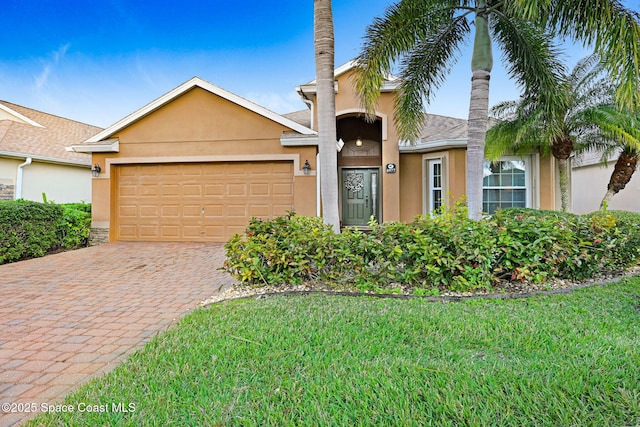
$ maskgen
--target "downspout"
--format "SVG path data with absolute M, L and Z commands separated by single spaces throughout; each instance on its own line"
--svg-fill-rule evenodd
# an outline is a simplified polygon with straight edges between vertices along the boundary
M 15 199 L 21 199 L 22 197 L 23 179 L 23 168 L 32 164 L 32 157 L 27 157 L 29 158 L 26 158 L 24 163 L 23 163 L 18 166 L 17 175 L 15 195 Z
M 305 94 L 301 92 L 302 94 L 302 101 L 309 106 L 310 110 L 310 128 L 314 130 L 314 105 L 312 101 L 308 99 Z

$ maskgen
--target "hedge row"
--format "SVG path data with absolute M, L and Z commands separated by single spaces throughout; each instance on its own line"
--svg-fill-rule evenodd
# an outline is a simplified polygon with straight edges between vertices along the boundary
M 47 203 L 40 203 L 22 200 L 15 201 L 0 201 L 0 264 L 31 258 L 44 256 L 49 253 L 65 249 L 72 249 L 87 246 L 90 230 L 91 220 L 90 205 L 84 204 L 77 204 L 59 205 Z
M 433 289 L 463 291 L 487 289 L 500 280 L 519 280 L 539 283 L 554 279 L 584 280 L 608 272 L 618 272 L 640 261 L 640 214 L 614 211 L 583 215 L 527 209 L 509 209 L 500 211 L 491 217 L 478 221 L 468 220 L 466 208 L 460 206 L 435 217 L 420 216 L 410 223 L 391 222 L 380 225 L 371 222 L 369 232 L 346 228 L 341 234 L 335 234 L 320 219 L 290 215 L 267 221 L 252 219 L 244 236 L 236 235 L 225 245 L 227 257 L 223 268 L 242 282 L 254 286 L 301 283 L 306 281 L 345 284 L 363 290 L 394 287 L 400 284 L 428 290 Z

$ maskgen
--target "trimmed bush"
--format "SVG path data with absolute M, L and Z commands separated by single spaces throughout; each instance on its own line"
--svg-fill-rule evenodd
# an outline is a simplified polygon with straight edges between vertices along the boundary
M 91 204 L 86 204 L 77 203 L 73 204 L 66 204 L 62 205 L 64 210 L 60 225 L 61 245 L 64 249 L 73 249 L 87 246 L 91 228 Z
M 38 203 L 22 200 L 0 202 L 0 223 L 3 227 L 0 231 L 0 263 L 11 262 L 26 258 L 30 258 L 43 256 L 50 250 L 58 245 L 60 240 L 59 231 L 60 222 L 63 215 L 63 209 L 60 205 Z
M 267 221 L 253 219 L 244 236 L 236 234 L 226 246 L 227 258 L 223 268 L 243 283 L 256 286 L 300 283 L 306 281 L 345 284 L 361 290 L 391 289 L 400 285 L 428 291 L 435 288 L 462 292 L 489 288 L 500 280 L 529 281 L 539 283 L 554 279 L 583 280 L 605 272 L 618 271 L 635 264 L 640 258 L 640 215 L 626 212 L 609 212 L 584 215 L 526 209 L 510 209 L 499 211 L 491 217 L 476 221 L 468 220 L 465 206 L 458 206 L 435 217 L 420 216 L 410 223 L 391 222 L 382 224 L 371 222 L 369 232 L 349 228 L 337 235 L 318 218 L 297 217 L 293 214 Z
M 62 249 L 69 249 L 86 246 L 88 235 L 90 231 L 90 213 L 86 213 L 87 205 L 74 204 L 65 206 L 47 203 L 40 203 L 23 200 L 15 201 L 0 201 L 0 264 L 31 258 L 40 257 L 52 252 Z

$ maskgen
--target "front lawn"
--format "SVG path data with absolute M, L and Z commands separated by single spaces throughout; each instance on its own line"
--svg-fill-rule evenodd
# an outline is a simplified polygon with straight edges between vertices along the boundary
M 554 426 L 640 425 L 640 276 L 614 284 L 587 288 L 568 294 L 517 300 L 473 300 L 457 303 L 431 303 L 421 299 L 401 300 L 369 297 L 305 296 L 284 296 L 228 301 L 195 311 L 166 333 L 158 337 L 113 372 L 86 385 L 65 400 L 68 405 L 107 405 L 110 410 L 100 413 L 79 412 L 42 415 L 28 425 L 150 425 L 274 425 L 321 425 Z M 135 405 L 134 412 L 115 412 L 110 404 Z

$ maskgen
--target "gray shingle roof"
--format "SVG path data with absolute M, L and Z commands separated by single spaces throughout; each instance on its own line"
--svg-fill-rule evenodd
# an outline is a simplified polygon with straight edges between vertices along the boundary
M 311 128 L 311 115 L 309 109 L 304 109 L 306 110 L 302 110 L 284 114 L 282 116 L 291 120 L 306 127 Z
M 36 158 L 65 163 L 82 164 L 90 164 L 91 158 L 89 154 L 70 152 L 66 150 L 67 146 L 79 143 L 100 132 L 101 128 L 42 112 L 4 101 L 0 102 L 6 107 L 41 125 L 40 127 L 8 119 L 0 120 L 0 152 L 14 154 L 21 157 L 27 156 Z

